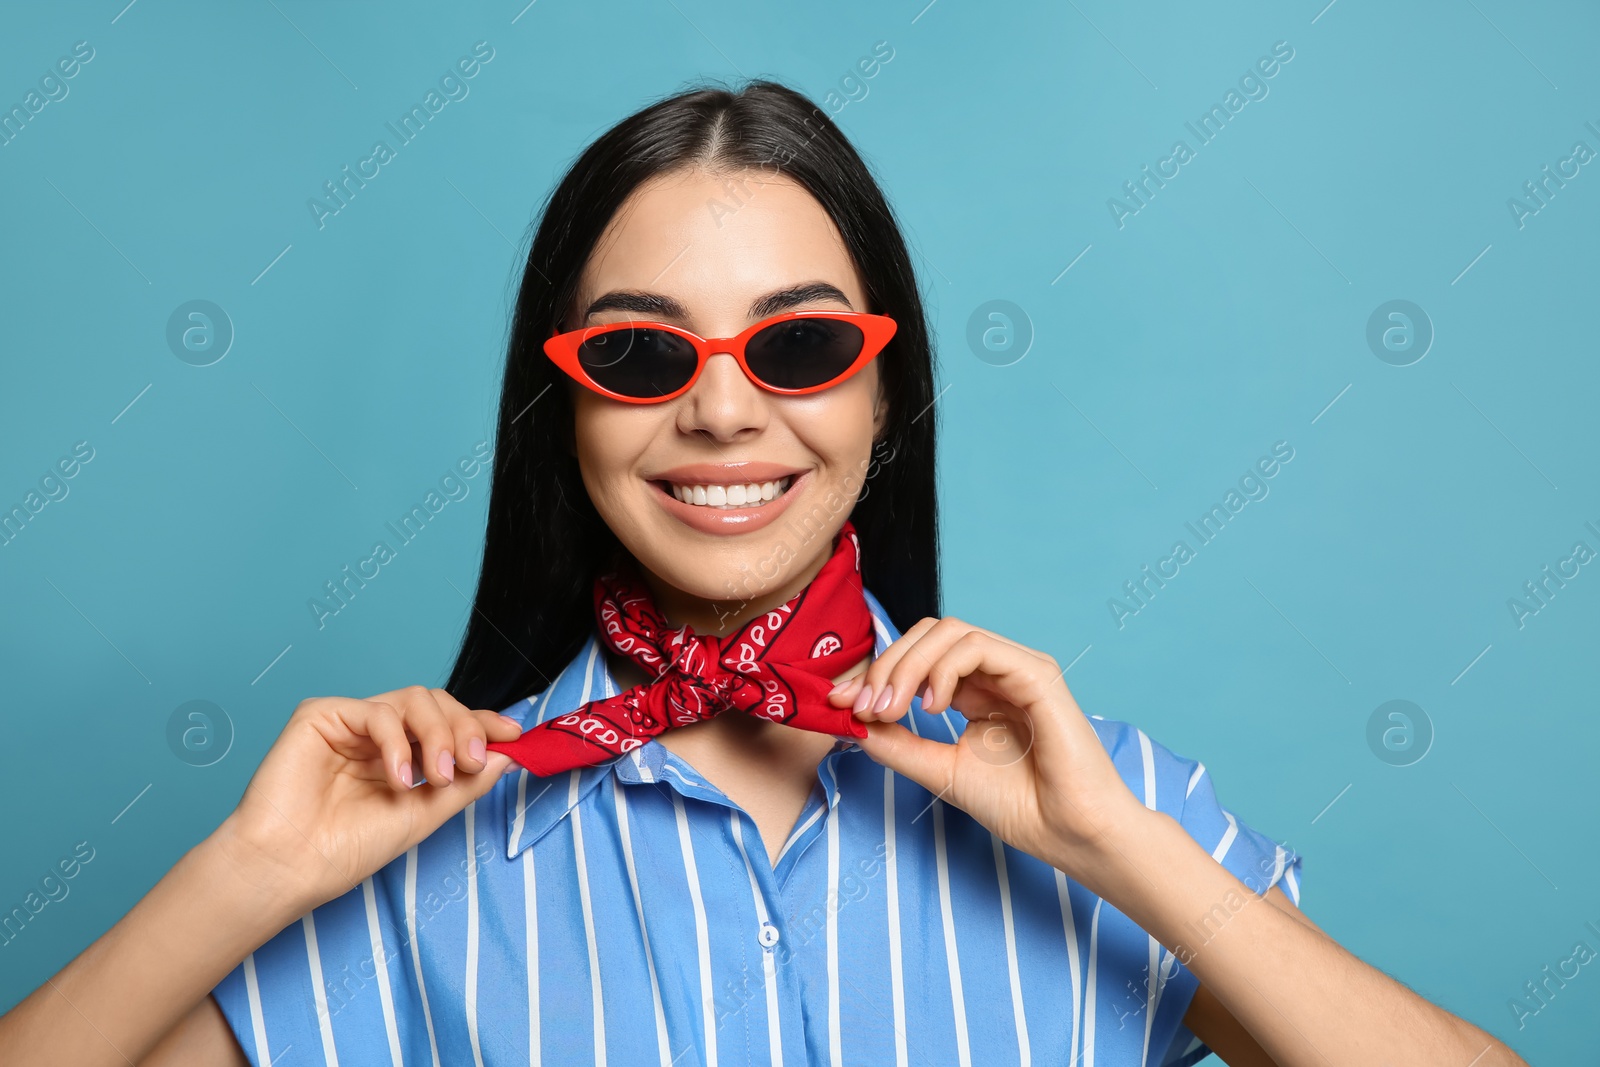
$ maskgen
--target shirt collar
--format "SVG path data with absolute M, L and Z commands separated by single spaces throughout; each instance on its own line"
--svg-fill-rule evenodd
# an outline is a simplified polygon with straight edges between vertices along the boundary
M 508 827 L 507 858 L 514 858 L 552 829 L 604 780 L 613 777 L 625 784 L 666 784 L 687 796 L 726 802 L 724 795 L 667 748 L 652 739 L 628 753 L 598 765 L 538 778 L 523 768 L 514 772 L 515 787 L 505 789 L 505 814 Z M 592 636 L 545 690 L 503 711 L 527 728 L 567 713 L 589 701 L 614 696 L 621 690 L 609 668 L 597 634 Z M 874 658 L 901 635 L 871 591 L 864 591 L 874 630 Z M 862 751 L 853 739 L 840 742 L 820 768 L 830 808 L 837 798 L 832 764 L 837 754 Z

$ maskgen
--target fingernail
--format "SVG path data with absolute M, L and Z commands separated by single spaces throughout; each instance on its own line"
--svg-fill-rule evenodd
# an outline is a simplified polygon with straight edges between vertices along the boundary
M 877 700 L 874 706 L 874 713 L 881 716 L 888 708 L 893 701 L 894 693 L 892 685 L 886 685 L 883 691 Z
M 453 781 L 453 770 L 455 762 L 453 755 L 448 752 L 441 752 L 437 761 L 440 778 L 447 782 Z
M 497 713 L 498 717 L 508 724 L 520 727 L 521 724 L 515 719 L 506 715 Z
M 413 781 L 410 761 L 406 760 L 399 765 L 398 772 L 398 776 L 403 783 L 409 788 L 413 786 Z
M 853 707 L 853 711 L 857 713 L 864 711 L 870 706 L 873 691 L 870 684 L 864 684 L 854 703 Z
M 481 763 L 485 761 L 486 755 L 486 749 L 485 742 L 481 739 L 474 737 L 469 742 L 469 754 L 472 759 Z
M 835 684 L 829 692 L 828 696 L 831 697 L 837 696 L 846 691 L 853 679 L 848 679 Z
M 925 707 L 932 702 L 932 696 L 931 683 L 925 685 L 919 696 L 920 704 Z

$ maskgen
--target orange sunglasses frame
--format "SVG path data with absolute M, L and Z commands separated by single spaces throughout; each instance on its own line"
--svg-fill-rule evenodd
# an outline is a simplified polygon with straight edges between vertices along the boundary
M 705 338 L 679 327 L 654 321 L 630 320 L 556 333 L 544 342 L 544 351 L 567 375 L 582 385 L 604 396 L 625 402 L 642 404 L 659 403 L 677 398 L 694 386 L 712 354 L 725 353 L 733 356 L 748 379 L 764 390 L 781 395 L 799 395 L 822 391 L 838 384 L 856 373 L 880 353 L 896 332 L 897 324 L 888 316 L 859 312 L 799 311 L 781 313 L 756 322 L 732 338 Z M 745 346 L 757 333 L 778 323 L 799 318 L 825 318 L 850 322 L 862 331 L 864 347 L 849 367 L 828 382 L 799 389 L 776 388 L 759 379 L 746 362 Z M 578 352 L 583 343 L 596 335 L 626 328 L 649 328 L 671 333 L 689 342 L 697 353 L 698 363 L 688 381 L 680 389 L 658 397 L 635 397 L 613 392 L 594 380 L 582 367 Z

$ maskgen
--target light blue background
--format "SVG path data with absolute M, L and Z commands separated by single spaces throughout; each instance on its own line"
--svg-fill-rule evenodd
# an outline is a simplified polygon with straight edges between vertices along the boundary
M 1506 202 L 1581 139 L 1600 150 L 1599 13 L 1580 2 L 1134 4 L 814 3 L 779 10 L 711 0 L 410 6 L 255 0 L 237 5 L 117 1 L 10 7 L 0 37 L 0 104 L 10 107 L 79 39 L 94 57 L 0 154 L 1 505 L 8 510 L 80 439 L 96 456 L 0 555 L 5 752 L 0 910 L 10 910 L 80 840 L 96 857 L 0 956 L 0 1007 L 12 1005 L 105 930 L 228 812 L 297 700 L 443 682 L 465 619 L 481 544 L 485 475 L 320 631 L 306 603 L 492 430 L 508 312 L 531 214 L 573 155 L 611 122 L 698 76 L 776 75 L 821 101 L 881 39 L 895 56 L 835 118 L 876 168 L 915 248 L 940 354 L 946 609 L 1058 656 L 1085 710 L 1131 721 L 1214 772 L 1224 804 L 1305 855 L 1305 910 L 1352 951 L 1543 1063 L 1579 1063 L 1600 1036 L 1600 971 L 1589 965 L 1520 1029 L 1507 1002 L 1581 940 L 1600 950 L 1600 863 L 1594 843 L 1599 566 L 1589 565 L 1519 630 L 1506 602 L 1600 523 L 1594 428 L 1600 163 L 1587 166 L 1519 229 Z M 1106 604 L 1280 439 L 1296 450 L 1269 488 L 1119 630 Z M 321 231 L 305 203 L 482 39 L 495 59 Z M 1295 57 L 1120 230 L 1106 201 L 1157 159 L 1278 40 Z M 221 304 L 238 333 L 227 358 L 203 368 L 177 360 L 164 339 L 169 314 L 193 298 Z M 200 769 L 175 758 L 164 732 L 173 708 L 195 698 L 225 707 L 237 731 L 226 758 Z M 1437 333 L 1427 357 L 1405 368 L 1379 361 L 1364 339 L 1370 313 L 1397 297 L 1423 306 Z M 1368 715 L 1397 697 L 1422 706 L 1437 735 L 1421 762 L 1394 768 L 1368 750 Z M 977 358 L 965 339 L 974 309 L 997 298 L 1022 307 L 1034 337 L 1025 358 L 1004 368 Z

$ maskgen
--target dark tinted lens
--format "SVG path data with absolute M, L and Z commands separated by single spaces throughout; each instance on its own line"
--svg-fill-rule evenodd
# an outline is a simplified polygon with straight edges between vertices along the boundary
M 677 390 L 690 380 L 699 361 L 694 348 L 683 338 L 659 329 L 636 327 L 605 332 L 592 336 L 578 348 L 579 363 L 593 380 L 612 392 L 629 397 L 646 398 L 665 396 Z
M 865 336 L 858 327 L 848 321 L 819 317 L 806 317 L 782 321 L 759 331 L 746 347 L 746 361 L 757 377 L 770 386 L 782 389 L 801 389 L 823 384 L 839 376 L 851 365 L 862 350 Z

